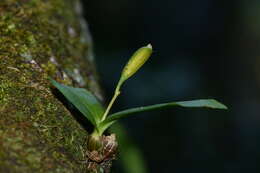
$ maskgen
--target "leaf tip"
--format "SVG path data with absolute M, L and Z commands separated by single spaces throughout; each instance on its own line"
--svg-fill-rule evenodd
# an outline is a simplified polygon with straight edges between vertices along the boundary
M 213 104 L 212 103 L 212 108 L 219 109 L 227 110 L 229 108 L 227 106 L 218 101 L 214 99 L 210 99 L 210 100 Z

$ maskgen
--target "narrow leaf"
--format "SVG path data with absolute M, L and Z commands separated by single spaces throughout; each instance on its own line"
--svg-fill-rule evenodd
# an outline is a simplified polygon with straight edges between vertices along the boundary
M 137 113 L 159 109 L 176 106 L 187 107 L 202 107 L 216 109 L 227 109 L 227 107 L 221 103 L 213 99 L 202 99 L 198 100 L 186 101 L 174 102 L 159 104 L 157 104 L 148 106 L 133 108 L 118 112 L 110 115 L 102 124 L 103 128 L 105 129 L 107 128 L 115 122 L 116 120 L 127 117 L 133 114 Z
M 102 106 L 97 100 L 90 92 L 85 89 L 81 88 L 76 88 L 67 86 L 59 83 L 54 80 L 51 79 L 51 82 L 70 102 L 96 127 L 101 120 L 104 110 Z

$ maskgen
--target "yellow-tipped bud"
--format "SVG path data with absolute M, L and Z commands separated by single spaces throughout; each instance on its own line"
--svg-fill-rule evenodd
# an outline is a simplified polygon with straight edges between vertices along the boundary
M 103 115 L 102 120 L 103 122 L 106 118 L 114 102 L 120 93 L 120 88 L 124 81 L 128 79 L 130 77 L 135 73 L 136 73 L 141 66 L 146 62 L 151 55 L 152 53 L 152 46 L 153 45 L 149 44 L 148 45 L 137 50 L 132 56 L 128 62 L 125 66 L 123 70 L 119 81 L 116 87 L 114 95 L 109 104 L 104 114 Z
M 151 55 L 152 53 L 152 46 L 153 45 L 149 44 L 148 45 L 137 50 L 132 56 L 124 68 L 121 75 L 121 82 L 122 82 L 126 80 L 130 77 L 135 73 L 136 73 L 141 66 L 146 62 Z

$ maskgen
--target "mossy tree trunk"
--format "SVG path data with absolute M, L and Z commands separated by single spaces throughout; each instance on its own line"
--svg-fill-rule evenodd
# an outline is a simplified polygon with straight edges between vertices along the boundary
M 64 172 L 86 172 L 86 165 L 79 160 L 85 160 L 85 141 L 87 137 L 87 132 L 54 94 L 48 79 L 49 76 L 61 82 L 79 87 L 86 87 L 101 99 L 101 95 L 96 80 L 95 71 L 92 60 L 90 37 L 87 31 L 86 25 L 81 17 L 79 0 L 2 0 L 0 2 L 0 172 L 9 173 L 13 173 L 17 172 L 21 173 Z

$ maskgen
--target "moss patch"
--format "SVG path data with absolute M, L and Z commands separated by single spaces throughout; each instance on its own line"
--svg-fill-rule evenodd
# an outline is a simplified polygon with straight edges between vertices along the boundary
M 84 159 L 84 149 L 83 145 L 87 135 L 86 132 L 66 109 L 51 93 L 50 85 L 46 77 L 51 76 L 56 79 L 65 83 L 88 88 L 97 94 L 100 92 L 95 80 L 95 70 L 90 62 L 83 58 L 89 50 L 89 45 L 81 41 L 82 33 L 78 19 L 74 9 L 75 5 L 79 1 L 73 0 L 0 0 L 0 106 L 0 172 L 24 172 L 28 173 L 33 172 L 84 172 L 86 168 L 77 161 Z M 85 85 L 89 83 L 90 81 L 91 85 Z

